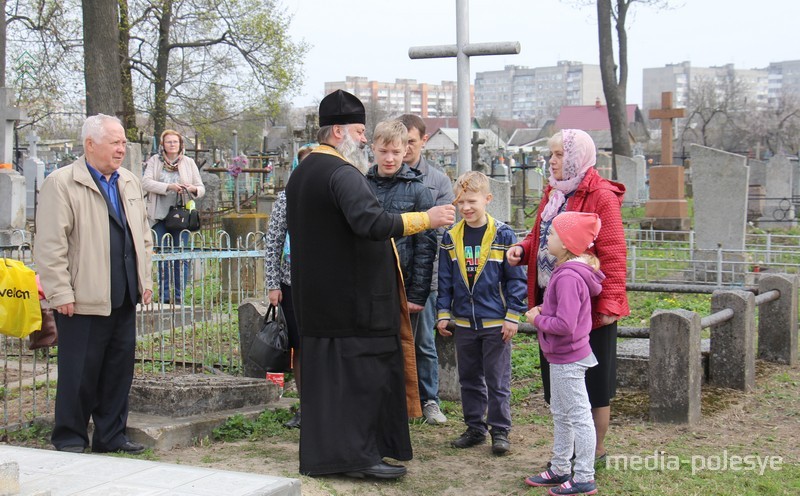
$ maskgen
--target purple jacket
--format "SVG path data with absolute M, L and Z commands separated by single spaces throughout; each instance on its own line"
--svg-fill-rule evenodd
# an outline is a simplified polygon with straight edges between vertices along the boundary
M 605 278 L 602 272 L 596 271 L 589 265 L 581 261 L 575 260 L 561 264 L 555 268 L 545 292 L 540 314 L 533 320 L 538 332 L 538 340 L 543 353 L 549 362 L 557 364 L 573 363 L 588 357 L 592 351 L 589 342 L 589 334 L 592 328 L 591 299 L 602 291 L 601 283 Z

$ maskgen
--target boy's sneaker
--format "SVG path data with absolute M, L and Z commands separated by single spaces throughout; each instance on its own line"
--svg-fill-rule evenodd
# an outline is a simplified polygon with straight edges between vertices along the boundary
M 457 439 L 451 442 L 451 446 L 453 447 L 462 449 L 472 447 L 484 443 L 487 436 L 477 429 L 470 427 Z
M 559 475 L 555 473 L 549 468 L 540 474 L 532 476 L 525 479 L 525 483 L 530 486 L 537 487 L 559 486 L 571 480 L 570 474 Z
M 491 433 L 492 443 L 492 453 L 496 455 L 505 455 L 509 451 L 510 447 L 510 442 L 508 438 L 508 432 L 504 430 L 496 429 L 492 429 Z
M 562 495 L 593 495 L 597 493 L 597 487 L 594 480 L 586 482 L 575 482 L 571 477 L 569 480 L 558 486 L 549 489 L 548 494 L 555 496 Z
M 439 406 L 435 400 L 427 400 L 423 405 L 423 415 L 425 422 L 432 425 L 443 424 L 447 422 L 447 418 L 441 411 Z

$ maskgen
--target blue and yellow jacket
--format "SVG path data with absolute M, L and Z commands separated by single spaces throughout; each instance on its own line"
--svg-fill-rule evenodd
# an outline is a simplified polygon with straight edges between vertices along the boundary
M 502 326 L 504 320 L 517 323 L 527 308 L 524 302 L 527 292 L 525 272 L 522 267 L 509 265 L 506 259 L 506 251 L 517 242 L 516 236 L 509 226 L 488 216 L 488 225 L 481 243 L 480 258 L 472 290 L 468 286 L 464 253 L 464 220 L 457 223 L 443 235 L 439 257 L 439 290 L 437 303 L 438 320 L 454 320 L 458 327 L 489 328 Z

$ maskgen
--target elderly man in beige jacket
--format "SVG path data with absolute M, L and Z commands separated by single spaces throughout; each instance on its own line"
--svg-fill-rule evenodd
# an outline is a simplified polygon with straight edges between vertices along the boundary
M 93 452 L 117 451 L 132 454 L 141 453 L 145 447 L 129 440 L 126 434 L 128 399 L 134 369 L 136 303 L 149 304 L 152 298 L 151 263 L 152 242 L 140 181 L 132 172 L 120 168 L 126 152 L 126 138 L 121 122 L 115 117 L 100 114 L 87 118 L 83 125 L 82 136 L 85 154 L 72 163 L 51 173 L 42 185 L 37 212 L 34 255 L 42 286 L 49 303 L 56 312 L 56 322 L 59 332 L 58 367 L 59 372 L 52 443 L 60 451 L 83 452 L 89 444 L 87 429 L 90 416 L 95 426 L 91 446 Z

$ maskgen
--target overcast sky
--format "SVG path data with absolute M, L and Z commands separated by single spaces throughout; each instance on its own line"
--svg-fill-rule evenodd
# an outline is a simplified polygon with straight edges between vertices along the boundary
M 304 65 L 304 84 L 300 94 L 293 99 L 294 105 L 309 105 L 323 98 L 325 81 L 343 81 L 346 76 L 364 76 L 371 80 L 392 82 L 397 78 L 410 78 L 433 84 L 456 79 L 456 59 L 410 60 L 407 54 L 410 46 L 455 44 L 455 0 L 281 0 L 287 12 L 294 16 L 290 31 L 293 41 L 303 40 L 311 46 Z M 732 63 L 738 68 L 762 68 L 775 61 L 800 59 L 800 0 L 672 0 L 670 10 L 657 10 L 641 4 L 634 4 L 628 24 L 630 75 L 628 85 L 628 102 L 641 104 L 643 68 L 658 67 L 687 60 L 699 67 Z M 575 0 L 471 0 L 469 4 L 471 42 L 520 41 L 520 55 L 471 57 L 471 83 L 478 71 L 501 70 L 506 64 L 535 67 L 556 65 L 558 60 L 569 60 L 598 65 L 598 39 L 595 6 L 579 7 Z

